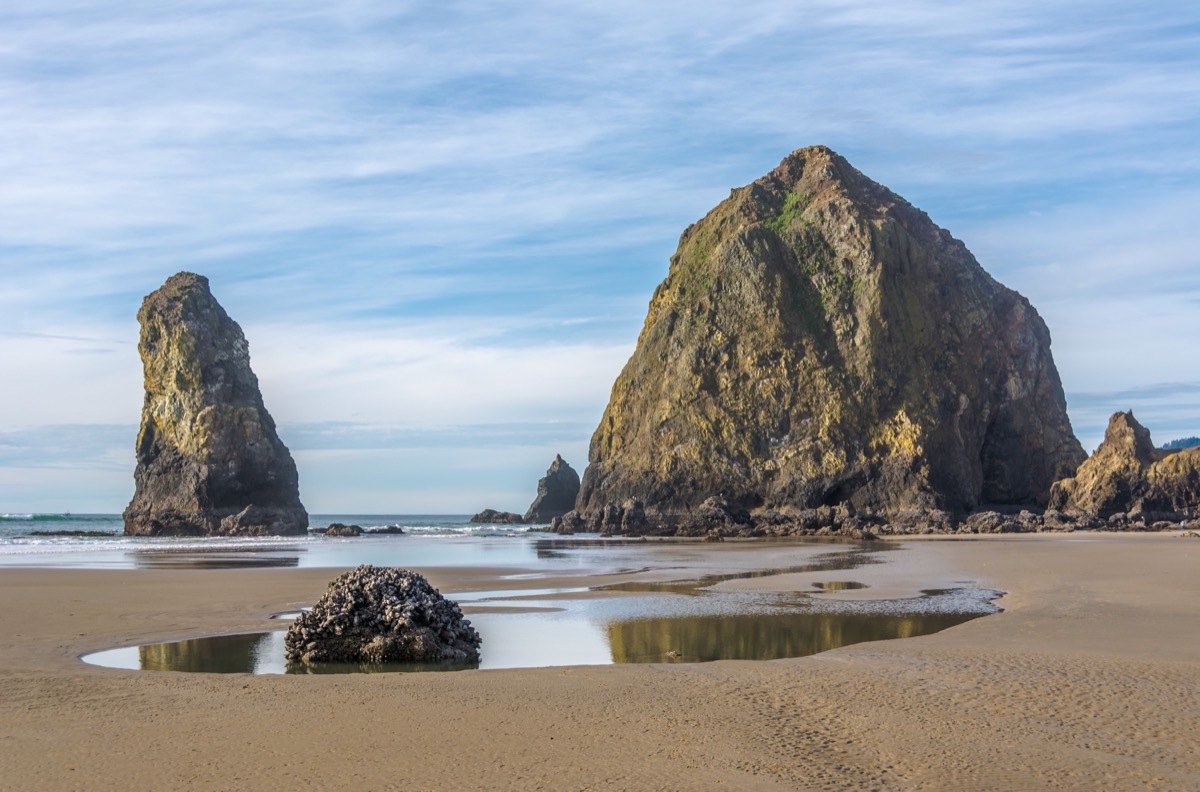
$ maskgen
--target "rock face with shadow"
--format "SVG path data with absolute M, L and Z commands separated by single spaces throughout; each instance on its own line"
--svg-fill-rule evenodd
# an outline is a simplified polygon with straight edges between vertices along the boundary
M 573 509 L 580 489 L 580 479 L 578 473 L 557 454 L 554 460 L 543 478 L 539 480 L 535 499 L 525 514 L 523 520 L 528 523 L 550 523 L 555 517 L 560 517 Z
M 1149 432 L 1129 411 L 1115 413 L 1110 419 L 1103 442 L 1072 477 L 1057 482 L 1051 491 L 1050 508 L 1094 518 L 1109 519 L 1120 516 L 1145 517 L 1155 520 L 1174 521 L 1200 513 L 1200 448 L 1170 451 L 1155 449 Z
M 124 513 L 125 534 L 151 536 L 296 535 L 306 532 L 309 517 L 299 499 L 297 470 L 290 453 L 277 434 L 275 424 L 264 406 L 257 379 L 250 367 L 248 344 L 241 330 L 211 295 L 207 278 L 190 273 L 178 273 L 145 299 L 137 316 L 141 326 L 138 346 L 144 369 L 145 397 L 136 448 L 135 493 Z
M 480 637 L 455 603 L 446 599 L 419 574 L 401 569 L 363 565 L 336 578 L 313 608 L 296 619 L 285 636 L 286 657 L 289 661 L 308 663 L 337 662 L 376 664 L 391 663 L 434 663 L 473 664 L 479 662 Z
M 961 242 L 900 196 L 872 181 L 831 150 L 821 146 L 797 150 L 766 176 L 739 189 L 683 234 L 666 278 L 655 291 L 635 351 L 613 386 L 609 403 L 593 436 L 575 514 L 561 522 L 598 529 L 616 525 L 631 509 L 660 533 L 707 520 L 697 513 L 721 502 L 720 523 L 761 520 L 780 526 L 797 513 L 831 506 L 853 514 L 968 513 L 985 504 L 1046 504 L 1052 482 L 1071 474 L 1086 456 L 1072 431 L 1046 325 L 1027 299 L 992 279 Z

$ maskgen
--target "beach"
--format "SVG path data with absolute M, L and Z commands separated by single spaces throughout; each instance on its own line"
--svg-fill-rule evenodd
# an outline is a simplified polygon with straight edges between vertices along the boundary
M 881 563 L 857 568 L 852 575 L 871 588 L 829 594 L 846 598 L 914 596 L 919 590 L 957 582 L 1004 591 L 1001 612 L 922 637 L 858 644 L 807 657 L 770 661 L 575 666 L 420 674 L 286 675 L 208 674 L 120 670 L 84 664 L 79 655 L 120 646 L 264 629 L 264 616 L 312 604 L 339 570 L 315 568 L 203 569 L 88 569 L 4 568 L 0 574 L 0 782 L 3 789 L 322 789 L 336 785 L 365 789 L 897 789 L 1200 789 L 1200 614 L 1200 540 L 1175 534 L 1088 534 L 906 540 Z M 475 566 L 426 570 L 432 584 L 453 592 L 529 586 L 504 570 Z M 725 581 L 722 588 L 786 590 L 804 583 L 796 573 Z M 542 587 L 578 587 L 588 572 L 581 570 L 539 580 Z M 708 568 L 740 549 L 711 546 L 696 552 Z M 595 583 L 632 579 L 637 573 L 609 573 Z M 770 546 L 763 546 L 761 564 L 769 568 Z

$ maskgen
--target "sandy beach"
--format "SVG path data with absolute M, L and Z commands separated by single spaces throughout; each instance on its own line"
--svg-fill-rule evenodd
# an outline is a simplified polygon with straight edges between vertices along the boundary
M 7 789 L 523 789 L 1187 790 L 1200 787 L 1200 541 L 1175 534 L 1131 535 L 1083 534 L 907 541 L 886 560 L 853 573 L 873 588 L 833 596 L 907 596 L 920 589 L 960 581 L 1005 591 L 1002 612 L 925 637 L 855 645 L 805 658 L 764 662 L 568 667 L 427 674 L 264 676 L 125 671 L 85 665 L 79 655 L 112 647 L 266 628 L 264 616 L 314 602 L 337 571 L 328 569 L 144 570 L 2 569 L 0 580 L 0 788 Z M 502 588 L 493 569 L 429 570 L 430 581 L 446 591 Z M 730 587 L 797 587 L 806 582 L 793 574 L 725 582 Z M 538 585 L 580 585 L 578 577 Z

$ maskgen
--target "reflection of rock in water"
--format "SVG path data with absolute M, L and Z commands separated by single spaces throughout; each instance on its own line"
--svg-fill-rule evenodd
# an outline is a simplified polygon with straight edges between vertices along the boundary
M 869 587 L 865 584 L 853 581 L 831 581 L 829 582 L 813 582 L 813 587 L 826 592 L 854 590 L 864 589 Z
M 293 568 L 299 566 L 299 555 L 257 555 L 253 553 L 194 553 L 150 551 L 133 551 L 128 554 L 137 569 L 187 568 L 192 569 L 278 568 Z
M 253 671 L 260 645 L 271 636 L 260 633 L 220 636 L 138 647 L 140 670 L 203 672 L 210 673 L 249 673 Z
M 727 659 L 767 660 L 805 656 L 861 642 L 930 634 L 983 615 L 978 613 L 892 616 L 860 613 L 831 614 L 786 613 L 777 615 L 701 616 L 645 619 L 609 624 L 608 633 L 614 662 L 622 663 L 682 661 L 693 662 Z

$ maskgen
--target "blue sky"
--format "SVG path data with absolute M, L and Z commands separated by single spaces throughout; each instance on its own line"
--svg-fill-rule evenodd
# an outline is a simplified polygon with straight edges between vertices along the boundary
M 522 511 L 556 452 L 582 470 L 590 437 L 682 230 L 739 186 L 767 172 L 795 147 L 825 143 L 953 231 L 996 278 L 1030 298 L 1050 327 L 1076 433 L 1091 451 L 1112 411 L 1132 408 L 1160 442 L 1200 432 L 1200 354 L 1194 319 L 1200 306 L 1200 6 L 1182 2 L 713 2 L 520 2 L 95 2 L 7 0 L 0 19 L 0 511 L 120 511 L 132 495 L 133 448 L 142 395 L 135 314 L 143 296 L 180 269 L 201 272 L 247 335 L 266 402 L 300 467 L 302 498 L 311 512 L 470 512 L 486 506 Z

